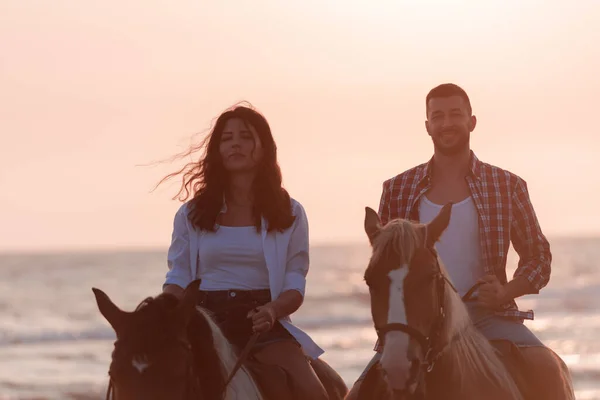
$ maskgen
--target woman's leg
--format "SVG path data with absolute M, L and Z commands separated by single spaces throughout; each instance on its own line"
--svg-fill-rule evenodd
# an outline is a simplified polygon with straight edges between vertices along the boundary
M 255 359 L 260 362 L 266 364 L 276 365 L 284 369 L 291 378 L 292 382 L 292 389 L 296 399 L 317 400 L 328 400 L 327 393 L 298 344 L 292 340 L 274 342 L 261 346 L 254 354 Z

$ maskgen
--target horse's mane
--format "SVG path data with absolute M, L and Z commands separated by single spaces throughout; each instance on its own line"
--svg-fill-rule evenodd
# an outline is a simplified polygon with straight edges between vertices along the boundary
M 179 302 L 177 298 L 172 295 L 167 293 L 163 293 L 155 297 L 147 297 L 140 302 L 136 307 L 135 312 L 152 313 L 158 312 L 157 310 L 165 311 L 172 311 Z M 156 311 L 147 311 L 149 310 L 154 310 Z
M 408 264 L 422 239 L 416 227 L 423 226 L 403 219 L 396 219 L 391 221 L 381 228 L 372 242 L 372 255 L 368 266 L 365 273 L 366 278 L 372 273 L 375 266 L 382 260 L 388 260 L 392 259 L 397 260 L 399 264 Z
M 164 294 L 154 297 L 147 297 L 138 304 L 129 320 L 128 325 L 129 337 L 132 333 L 137 337 L 135 341 L 126 340 L 127 346 L 142 349 L 159 345 L 171 339 L 176 333 L 176 327 L 162 321 L 170 321 L 169 317 L 179 302 L 175 296 L 168 294 Z
M 196 307 L 189 321 L 187 336 L 191 346 L 194 357 L 194 364 L 201 387 L 206 398 L 220 398 L 225 380 L 229 375 L 237 361 L 237 356 L 232 347 L 219 328 L 214 322 L 209 312 L 201 307 Z M 179 305 L 179 300 L 171 294 L 163 293 L 155 297 L 149 297 L 143 300 L 135 309 L 136 319 L 141 327 L 145 327 L 151 321 L 168 321 L 167 316 Z M 241 367 L 229 384 L 224 399 L 262 399 L 260 392 L 247 370 Z M 167 323 L 159 325 L 164 328 L 159 330 L 146 331 L 148 339 L 155 340 L 160 336 L 166 336 L 173 333 L 172 329 Z
M 515 382 L 489 342 L 475 327 L 459 294 L 452 290 L 446 290 L 444 299 L 448 315 L 447 322 L 443 332 L 446 343 L 453 341 L 448 350 L 448 363 L 452 365 L 453 379 L 460 380 L 460 387 L 467 391 L 477 381 L 478 376 L 482 375 L 491 382 L 496 384 L 499 392 L 506 392 L 512 399 L 519 400 L 523 398 Z M 443 274 L 450 280 L 448 273 L 439 256 L 438 261 Z
M 222 375 L 228 377 L 237 361 L 238 357 L 230 344 L 213 320 L 208 311 L 200 307 L 196 308 L 198 318 L 204 321 L 212 334 L 213 347 L 219 355 Z M 233 378 L 228 386 L 225 399 L 263 399 L 259 390 L 247 369 L 242 366 Z

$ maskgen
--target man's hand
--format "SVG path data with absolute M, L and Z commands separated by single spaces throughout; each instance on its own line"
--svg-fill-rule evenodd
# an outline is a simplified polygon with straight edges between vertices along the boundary
M 273 306 L 269 304 L 258 307 L 248 313 L 248 318 L 252 318 L 254 332 L 266 332 L 272 329 L 277 318 L 276 316 L 276 312 Z
M 487 275 L 478 281 L 484 283 L 479 287 L 478 302 L 487 308 L 494 310 L 499 309 L 504 304 L 511 300 L 508 297 L 506 288 L 501 284 L 495 275 Z

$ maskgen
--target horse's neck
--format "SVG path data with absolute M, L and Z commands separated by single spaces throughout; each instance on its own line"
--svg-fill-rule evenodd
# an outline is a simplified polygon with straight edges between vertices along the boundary
M 198 318 L 191 319 L 196 321 L 197 325 L 188 331 L 189 335 L 197 335 L 195 340 L 198 348 L 204 348 L 206 352 L 203 358 L 201 354 L 195 353 L 198 368 L 204 369 L 204 374 L 205 384 L 213 388 L 213 392 L 217 387 L 220 395 L 226 380 L 237 361 L 238 357 L 233 348 L 216 324 L 207 312 L 198 307 Z M 226 388 L 225 399 L 236 399 L 261 400 L 262 396 L 257 386 L 249 372 L 242 366 L 234 376 Z M 212 361 L 208 362 L 206 355 L 210 356 Z M 205 398 L 221 398 L 205 396 Z M 203 331 L 203 335 L 198 333 Z
M 427 400 L 455 400 L 478 399 L 490 399 L 489 394 L 490 388 L 485 389 L 485 385 L 481 384 L 484 379 L 475 373 L 472 386 L 467 387 L 462 387 L 460 379 L 455 374 L 456 363 L 453 362 L 447 357 L 442 356 L 432 371 L 427 375 L 426 386 Z
M 516 400 L 515 398 L 506 387 L 500 387 L 497 383 L 492 381 L 482 371 L 466 369 L 460 362 L 458 358 L 453 357 L 448 353 L 440 358 L 432 371 L 427 376 L 426 385 L 427 400 L 456 400 L 475 399 L 498 400 Z M 456 373 L 460 370 L 469 377 L 465 380 Z
M 459 297 L 450 294 L 447 303 L 451 305 L 447 321 L 450 325 L 444 328 L 447 343 L 450 343 L 427 378 L 427 385 L 428 399 L 469 399 L 514 400 L 519 399 L 514 382 L 502 363 L 497 357 L 488 342 L 476 329 L 472 323 L 467 311 Z
M 195 370 L 204 395 L 209 398 L 217 398 L 221 393 L 224 384 L 225 378 L 223 373 L 222 360 L 219 353 L 215 347 L 215 343 L 212 336 L 211 326 L 206 318 L 206 315 L 198 313 L 191 318 L 188 328 L 188 337 L 191 344 L 194 357 Z

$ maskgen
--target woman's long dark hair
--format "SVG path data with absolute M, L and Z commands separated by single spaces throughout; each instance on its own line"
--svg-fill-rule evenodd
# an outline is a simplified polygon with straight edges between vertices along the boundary
M 262 145 L 262 156 L 257 166 L 257 171 L 253 186 L 254 203 L 253 214 L 256 229 L 261 230 L 261 217 L 266 218 L 268 231 L 277 230 L 281 231 L 290 227 L 295 219 L 292 213 L 291 203 L 289 194 L 282 186 L 282 177 L 280 168 L 277 161 L 277 149 L 268 123 L 264 116 L 254 109 L 250 107 L 239 105 L 231 109 L 227 110 L 219 116 L 212 130 L 206 139 L 199 145 L 191 147 L 183 156 L 187 156 L 203 148 L 204 152 L 200 159 L 189 163 L 179 170 L 166 176 L 159 184 L 182 173 L 182 183 L 179 191 L 175 198 L 185 201 L 192 195 L 192 199 L 188 202 L 189 211 L 188 218 L 196 229 L 214 232 L 217 219 L 222 209 L 225 190 L 228 182 L 227 172 L 224 168 L 219 150 L 222 132 L 228 120 L 238 118 L 255 129 Z

